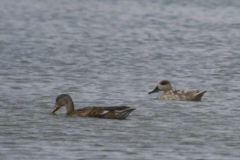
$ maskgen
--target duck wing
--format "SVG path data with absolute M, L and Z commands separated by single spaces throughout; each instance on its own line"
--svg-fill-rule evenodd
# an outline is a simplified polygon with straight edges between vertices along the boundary
M 119 119 L 126 119 L 132 111 L 136 109 L 137 108 L 133 108 L 126 106 L 113 106 L 109 107 L 104 107 L 105 114 L 101 115 L 104 116 L 100 118 L 103 118 Z
M 92 107 L 87 107 L 80 109 L 76 110 L 71 114 L 77 114 L 81 116 L 88 117 L 96 117 L 100 118 L 115 119 L 126 119 L 131 112 L 137 108 L 132 108 L 125 106 L 118 106 L 102 107 L 90 106 Z

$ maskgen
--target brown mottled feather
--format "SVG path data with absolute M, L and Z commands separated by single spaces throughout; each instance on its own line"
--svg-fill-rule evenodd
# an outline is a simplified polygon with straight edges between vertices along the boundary
M 136 108 L 132 108 L 124 106 L 120 106 L 104 107 L 97 107 L 91 106 L 93 107 L 86 107 L 81 109 L 75 110 L 70 114 L 76 114 L 80 116 L 87 117 L 96 117 L 100 118 L 115 119 L 124 119 Z M 106 113 L 103 112 L 106 111 Z M 126 116 L 123 115 L 127 114 L 126 115 Z
M 94 116 L 102 114 L 104 111 L 103 107 L 86 107 L 84 108 L 75 110 L 70 114 L 76 114 L 82 116 L 90 117 L 94 117 Z

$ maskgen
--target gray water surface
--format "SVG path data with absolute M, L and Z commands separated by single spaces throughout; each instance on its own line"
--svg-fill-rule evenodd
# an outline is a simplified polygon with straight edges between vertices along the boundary
M 36 0 L 1 0 L 0 9 L 0 159 L 16 160 L 21 159 L 144 159 L 152 160 L 157 159 L 189 160 L 193 159 L 210 160 L 217 159 L 240 160 L 240 98 L 240 1 L 223 1 L 218 0 L 204 1 L 199 0 L 169 1 L 119 1 L 109 0 L 105 1 L 97 0 L 92 1 Z M 126 120 L 111 120 L 73 116 L 65 116 L 65 107 L 61 108 L 56 115 L 48 115 L 54 107 L 56 97 L 63 93 L 71 95 L 75 104 L 75 109 L 93 105 L 98 106 L 125 105 L 137 108 Z M 162 79 L 167 79 L 171 81 L 174 89 L 192 89 L 207 90 L 201 102 L 162 101 L 155 99 L 160 93 L 150 95 L 146 94 L 155 88 L 156 82 Z

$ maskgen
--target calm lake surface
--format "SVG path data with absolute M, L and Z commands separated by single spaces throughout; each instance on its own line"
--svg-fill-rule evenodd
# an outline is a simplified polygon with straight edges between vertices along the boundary
M 0 159 L 16 160 L 29 159 L 77 159 L 81 160 L 106 159 L 144 159 L 190 160 L 194 159 L 209 160 L 240 160 L 240 5 L 240 1 L 236 0 L 229 1 L 219 0 L 202 1 L 198 0 L 193 1 L 187 0 L 180 1 L 174 0 L 148 1 L 142 0 L 136 1 L 94 0 L 90 1 L 40 0 L 1 0 L 0 13 Z M 77 116 L 65 116 L 65 107 L 61 108 L 55 115 L 48 115 L 54 107 L 56 97 L 63 93 L 71 95 L 75 104 L 75 108 L 90 106 L 126 105 L 137 109 L 125 120 L 114 120 L 91 118 L 85 118 Z M 207 90 L 201 102 L 163 101 L 155 99 L 161 93 L 147 94 L 155 88 L 156 82 L 162 79 L 167 79 L 172 82 L 173 89 L 192 89 Z

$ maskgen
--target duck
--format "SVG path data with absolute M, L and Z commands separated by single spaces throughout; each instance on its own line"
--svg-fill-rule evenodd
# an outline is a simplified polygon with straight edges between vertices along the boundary
M 133 108 L 126 106 L 116 106 L 102 107 L 92 106 L 79 109 L 75 110 L 74 108 L 74 104 L 72 98 L 67 94 L 62 94 L 58 96 L 57 95 L 55 106 L 52 112 L 49 113 L 49 115 L 53 114 L 63 106 L 67 107 L 66 108 L 66 115 L 78 115 L 82 117 L 93 117 L 111 119 L 126 119 L 132 111 L 136 109 L 137 108 Z
M 173 90 L 170 81 L 166 80 L 160 80 L 157 84 L 157 85 L 154 90 L 148 93 L 149 94 L 155 93 L 156 92 L 163 91 L 163 92 L 158 98 L 158 99 L 163 100 L 168 100 L 185 101 L 201 101 L 202 96 L 208 91 L 204 90 L 202 91 L 196 90 L 187 90 L 183 89 Z

